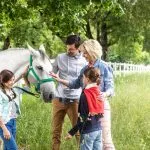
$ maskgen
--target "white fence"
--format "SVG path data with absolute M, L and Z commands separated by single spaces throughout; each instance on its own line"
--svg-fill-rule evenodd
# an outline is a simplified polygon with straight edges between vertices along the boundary
M 107 62 L 108 65 L 112 67 L 115 75 L 123 75 L 131 73 L 139 73 L 150 72 L 150 65 L 148 65 L 146 66 L 141 64 L 141 65 L 130 64 L 124 63 L 115 63 Z
M 139 73 L 150 72 L 150 65 L 145 66 L 145 65 L 142 64 L 138 65 L 134 64 L 122 63 L 117 63 L 107 62 L 107 64 L 113 68 L 113 71 L 115 76 L 118 75 L 125 75 L 131 73 Z M 54 59 L 51 59 L 51 62 L 54 62 Z

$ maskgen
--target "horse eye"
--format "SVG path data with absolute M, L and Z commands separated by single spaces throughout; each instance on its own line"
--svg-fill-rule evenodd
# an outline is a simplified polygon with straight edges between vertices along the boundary
M 43 70 L 43 67 L 41 66 L 37 66 L 37 69 L 42 70 Z

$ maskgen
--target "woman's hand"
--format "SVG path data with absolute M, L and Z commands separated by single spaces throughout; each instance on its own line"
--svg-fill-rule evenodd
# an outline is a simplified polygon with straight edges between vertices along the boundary
M 9 130 L 7 128 L 3 130 L 3 134 L 5 139 L 9 140 L 11 137 Z
M 107 100 L 107 96 L 105 92 L 101 92 L 100 96 L 102 101 L 106 101 Z
M 69 133 L 65 136 L 65 140 L 68 140 L 72 138 L 72 137 Z

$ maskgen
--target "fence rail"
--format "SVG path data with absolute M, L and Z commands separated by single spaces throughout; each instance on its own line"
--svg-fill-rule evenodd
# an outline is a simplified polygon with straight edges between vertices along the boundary
M 117 63 L 107 62 L 107 64 L 113 68 L 114 75 L 123 75 L 131 73 L 139 73 L 150 72 L 150 65 L 146 65 L 148 66 L 141 64 L 140 65 L 125 63 Z M 54 61 L 54 59 L 51 59 L 52 64 Z
M 141 65 L 132 64 L 122 63 L 115 63 L 107 62 L 108 65 L 112 67 L 115 75 L 122 75 L 130 73 L 139 73 L 150 72 L 150 65 L 148 65 L 146 66 L 141 64 Z

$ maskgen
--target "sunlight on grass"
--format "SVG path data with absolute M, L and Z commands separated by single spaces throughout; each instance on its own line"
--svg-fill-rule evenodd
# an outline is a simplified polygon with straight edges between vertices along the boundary
M 149 123 L 150 117 L 150 79 L 149 74 L 140 74 L 138 75 L 131 75 L 124 77 L 118 77 L 115 82 L 116 92 L 116 96 L 111 100 L 112 110 L 112 129 L 113 139 L 117 150 L 146 150 L 150 149 L 150 121 Z M 51 141 L 52 133 L 51 135 L 52 123 L 52 109 L 51 104 L 46 104 L 39 99 L 36 99 L 32 96 L 24 95 L 22 109 L 22 116 L 18 120 L 18 126 L 17 141 L 22 150 L 51 150 Z M 71 127 L 68 117 L 66 117 L 63 129 L 61 149 L 64 150 L 76 150 L 76 142 L 75 138 L 69 141 L 65 141 L 64 138 L 67 132 Z

